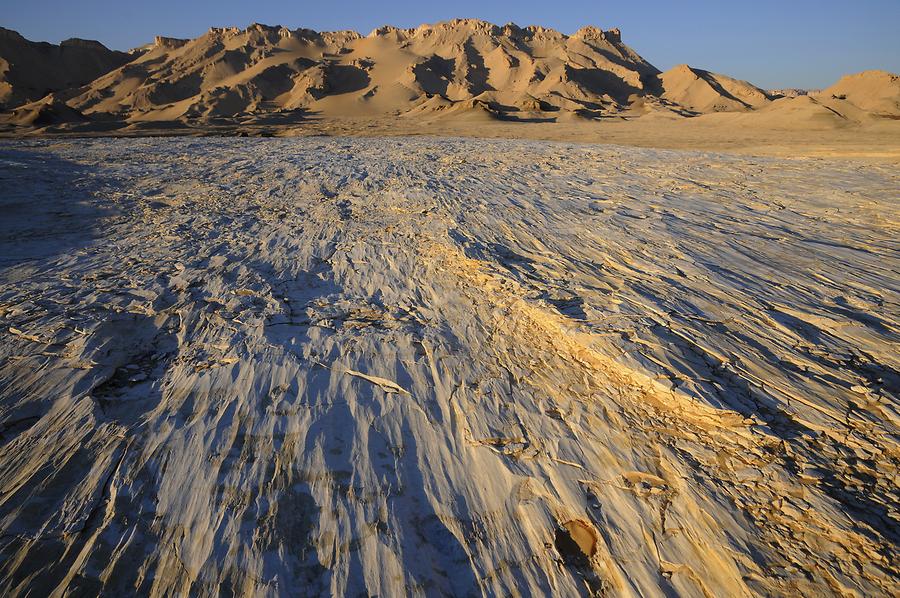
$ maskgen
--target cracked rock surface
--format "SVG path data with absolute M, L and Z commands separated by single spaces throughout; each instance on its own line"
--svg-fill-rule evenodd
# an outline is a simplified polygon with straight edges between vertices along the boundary
M 128 595 L 268 596 L 373 595 L 853 596 L 898 594 L 898 396 L 900 392 L 900 175 L 889 166 L 522 141 L 309 138 L 305 139 L 111 139 L 0 142 L 0 594 L 7 596 Z

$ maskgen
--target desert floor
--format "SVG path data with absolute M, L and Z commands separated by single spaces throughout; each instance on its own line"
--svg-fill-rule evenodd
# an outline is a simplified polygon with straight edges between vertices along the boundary
M 830 123 L 819 125 L 799 117 L 794 125 L 781 127 L 761 126 L 752 120 L 755 114 L 728 113 L 712 114 L 690 119 L 655 117 L 624 118 L 612 116 L 599 120 L 578 119 L 564 122 L 516 122 L 483 117 L 467 117 L 422 119 L 409 117 L 333 117 L 299 111 L 232 118 L 154 122 L 96 122 L 56 125 L 34 130 L 0 123 L 0 138 L 17 139 L 28 136 L 50 138 L 183 136 L 368 137 L 460 137 L 481 139 L 550 141 L 698 151 L 710 151 L 749 156 L 841 158 L 862 162 L 900 165 L 900 120 L 886 119 L 863 126 L 838 127 Z
M 900 172 L 889 162 L 773 157 L 535 141 L 325 137 L 33 140 L 0 142 L 0 594 L 68 592 L 219 595 L 576 595 L 604 591 L 614 595 L 897 595 L 900 356 Z
M 462 118 L 419 121 L 405 117 L 376 119 L 322 118 L 313 115 L 299 125 L 283 126 L 261 117 L 247 117 L 243 126 L 249 134 L 304 135 L 344 135 L 393 136 L 397 135 L 456 136 L 471 138 L 523 139 L 632 146 L 639 147 L 724 152 L 750 156 L 849 158 L 860 161 L 900 164 L 900 120 L 887 120 L 867 126 L 818 126 L 805 122 L 798 123 L 796 127 L 776 128 L 756 125 L 743 114 L 723 113 L 688 119 L 609 117 L 599 121 L 578 120 L 554 123 L 507 122 L 495 119 L 468 121 Z M 204 134 L 223 132 L 229 134 L 242 126 L 229 120 L 221 130 L 208 125 L 197 128 Z M 140 128 L 132 133 L 126 128 L 122 134 L 141 134 Z M 140 123 L 152 127 L 153 123 Z

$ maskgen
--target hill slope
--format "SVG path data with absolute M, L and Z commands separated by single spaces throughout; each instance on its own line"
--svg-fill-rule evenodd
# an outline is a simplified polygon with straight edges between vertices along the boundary
M 364 36 L 354 31 L 321 32 L 255 24 L 245 28 L 214 28 L 194 39 L 157 38 L 153 43 L 130 53 L 112 52 L 96 42 L 70 40 L 58 46 L 29 42 L 13 31 L 0 30 L 0 101 L 6 105 L 0 119 L 8 131 L 56 127 L 60 130 L 142 130 L 189 126 L 198 128 L 243 123 L 291 125 L 309 115 L 335 122 L 345 117 L 367 120 L 404 118 L 417 122 L 482 123 L 497 120 L 529 122 L 576 122 L 612 117 L 656 116 L 666 121 L 705 115 L 704 121 L 776 128 L 839 128 L 886 121 L 900 115 L 900 77 L 880 70 L 849 76 L 824 91 L 807 95 L 770 93 L 742 80 L 681 64 L 663 73 L 623 42 L 620 31 L 585 27 L 571 35 L 541 27 L 498 26 L 481 20 L 459 19 L 410 29 L 383 26 Z
M 879 114 L 894 116 L 900 116 L 900 76 L 882 70 L 872 70 L 845 76 L 832 86 L 815 95 L 821 98 L 843 100 L 850 102 L 860 109 Z
M 726 111 L 743 111 L 763 106 L 770 101 L 769 94 L 747 82 L 682 64 L 671 69 L 660 76 L 663 91 L 662 97 L 688 109 L 700 113 Z
M 49 93 L 87 84 L 99 76 L 132 60 L 135 55 L 110 50 L 98 42 L 73 38 L 62 42 L 58 45 L 29 41 L 14 31 L 0 27 L 0 109 L 8 110 L 29 102 L 41 99 Z
M 659 71 L 621 42 L 619 32 L 585 28 L 571 36 L 540 27 L 497 26 L 477 20 L 458 20 L 411 29 L 381 28 L 364 37 L 352 31 L 322 33 L 257 25 L 243 29 L 214 29 L 194 40 L 159 39 L 136 60 L 101 77 L 73 95 L 68 104 L 86 113 L 126 114 L 130 119 L 139 120 L 232 116 L 242 113 L 302 109 L 329 114 L 395 114 L 414 110 L 438 113 L 450 106 L 510 112 L 553 111 L 560 110 L 594 112 L 619 109 L 632 95 L 644 93 Z

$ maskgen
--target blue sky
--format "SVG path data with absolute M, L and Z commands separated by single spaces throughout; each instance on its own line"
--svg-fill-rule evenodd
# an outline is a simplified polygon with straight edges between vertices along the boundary
M 764 87 L 822 87 L 831 84 L 842 74 L 877 68 L 900 73 L 900 0 L 746 0 L 742 2 L 701 0 L 627 2 L 547 0 L 521 0 L 513 3 L 463 0 L 373 1 L 316 0 L 311 2 L 265 1 L 146 0 L 132 3 L 122 0 L 0 0 L 0 25 L 16 30 L 31 40 L 57 42 L 68 37 L 94 38 L 115 49 L 126 49 L 147 43 L 157 34 L 178 37 L 195 37 L 211 26 L 245 26 L 253 22 L 321 30 L 355 29 L 363 33 L 384 24 L 406 27 L 458 17 L 480 18 L 500 24 L 512 21 L 520 25 L 539 24 L 570 33 L 587 24 L 622 29 L 624 41 L 663 71 L 679 62 L 745 79 Z

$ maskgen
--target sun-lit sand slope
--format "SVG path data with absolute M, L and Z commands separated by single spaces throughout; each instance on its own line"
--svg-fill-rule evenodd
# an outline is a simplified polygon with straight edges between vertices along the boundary
M 0 339 L 0 593 L 5 595 L 128 594 L 165 595 L 573 595 L 604 592 L 617 596 L 898 595 L 898 420 L 900 313 L 897 170 L 886 166 L 534 142 L 397 139 L 215 139 L 4 142 L 0 147 Z
M 72 52 L 72 48 L 35 44 L 8 30 L 0 30 L 0 135 L 93 133 L 146 134 L 202 132 L 266 127 L 268 133 L 300 133 L 319 122 L 342 123 L 348 118 L 368 121 L 354 133 L 398 125 L 385 119 L 408 121 L 412 126 L 450 122 L 471 131 L 497 121 L 586 126 L 605 120 L 638 119 L 653 122 L 709 121 L 725 130 L 867 130 L 893 126 L 900 117 L 900 77 L 885 71 L 867 71 L 846 77 L 820 94 L 780 97 L 741 80 L 682 64 L 662 73 L 624 42 L 620 30 L 586 26 L 569 35 L 541 26 L 498 25 L 475 19 L 458 19 L 406 29 L 384 26 L 364 36 L 355 31 L 320 32 L 257 24 L 245 28 L 213 28 L 193 40 L 162 37 L 127 54 L 111 53 L 96 42 L 78 42 L 91 48 L 94 63 L 105 57 L 89 77 L 78 77 L 66 70 L 68 85 L 59 78 L 59 61 L 46 59 L 47 52 Z M 33 85 L 45 91 L 36 95 Z

